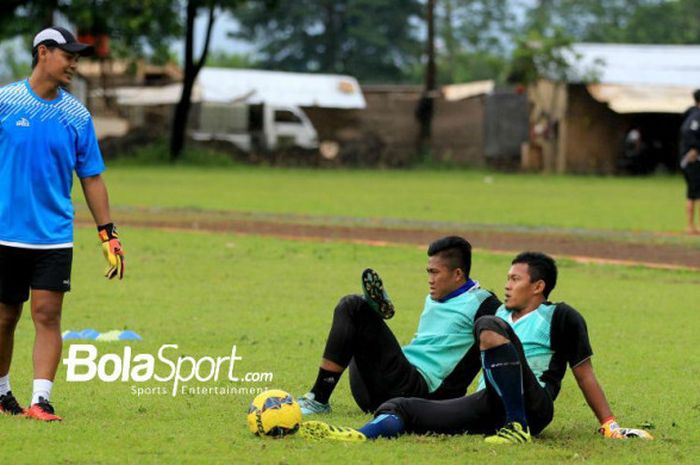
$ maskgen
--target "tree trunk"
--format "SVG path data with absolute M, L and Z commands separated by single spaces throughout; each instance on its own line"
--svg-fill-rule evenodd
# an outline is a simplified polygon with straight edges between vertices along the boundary
M 418 146 L 418 152 L 422 159 L 430 157 L 430 148 L 431 130 L 434 106 L 434 99 L 436 87 L 436 73 L 434 35 L 435 36 L 434 18 L 435 0 L 428 0 L 426 6 L 427 39 L 426 48 L 427 59 L 425 77 L 425 87 L 416 109 L 416 116 L 420 124 L 420 128 Z
M 183 86 L 181 97 L 176 107 L 172 128 L 170 148 L 171 161 L 177 161 L 181 156 L 184 148 L 188 117 L 191 105 L 191 96 L 195 81 L 200 70 L 206 61 L 214 20 L 214 12 L 215 8 L 212 2 L 209 8 L 209 16 L 206 34 L 202 54 L 196 64 L 193 59 L 194 35 L 194 22 L 199 4 L 199 0 L 188 0 L 187 6 L 186 29 L 185 52 Z

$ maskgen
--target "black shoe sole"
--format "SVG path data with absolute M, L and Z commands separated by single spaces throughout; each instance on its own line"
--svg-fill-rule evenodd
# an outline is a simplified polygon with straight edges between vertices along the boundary
M 368 268 L 362 272 L 362 282 L 365 298 L 372 309 L 380 315 L 384 319 L 389 319 L 393 317 L 395 313 L 395 309 L 393 303 L 386 298 L 382 281 L 378 274 L 373 270 Z

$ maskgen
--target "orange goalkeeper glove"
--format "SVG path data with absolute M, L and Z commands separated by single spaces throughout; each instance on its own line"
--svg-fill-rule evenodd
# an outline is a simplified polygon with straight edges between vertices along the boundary
M 124 252 L 118 237 L 117 229 L 113 223 L 109 223 L 97 227 L 99 237 L 102 242 L 103 254 L 108 263 L 108 267 L 105 272 L 105 277 L 111 279 L 117 276 L 121 279 L 123 278 L 125 265 Z
M 638 438 L 649 440 L 654 439 L 653 436 L 643 429 L 621 428 L 614 418 L 611 418 L 604 422 L 598 430 L 600 434 L 607 438 L 617 439 Z

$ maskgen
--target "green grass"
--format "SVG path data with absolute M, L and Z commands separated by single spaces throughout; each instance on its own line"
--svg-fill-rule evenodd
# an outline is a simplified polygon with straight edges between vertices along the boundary
M 499 448 L 485 445 L 480 437 L 409 437 L 358 445 L 307 442 L 298 437 L 274 440 L 256 438 L 247 431 L 244 412 L 253 395 L 205 396 L 133 396 L 130 383 L 67 383 L 65 367 L 60 367 L 53 399 L 65 422 L 53 425 L 2 416 L 3 460 L 7 463 L 123 464 L 210 463 L 308 464 L 313 463 L 441 464 L 468 463 L 510 464 L 515 463 L 696 464 L 700 431 L 700 353 L 695 349 L 700 326 L 692 300 L 700 284 L 697 273 L 581 264 L 563 261 L 555 299 L 568 301 L 586 316 L 595 353 L 594 368 L 622 425 L 655 424 L 656 442 L 614 442 L 595 436 L 596 421 L 568 373 L 556 407 L 555 420 L 531 447 Z M 401 343 L 410 341 L 426 290 L 425 251 L 413 246 L 377 247 L 348 244 L 300 242 L 222 234 L 167 232 L 131 228 L 122 232 L 128 258 L 127 277 L 123 282 L 110 282 L 101 277 L 102 258 L 92 229 L 77 230 L 72 292 L 65 301 L 63 329 L 131 329 L 143 335 L 144 341 L 130 344 L 135 353 L 156 353 L 161 344 L 178 343 L 179 353 L 198 357 L 227 355 L 235 343 L 240 357 L 235 373 L 272 372 L 275 380 L 267 384 L 301 395 L 314 379 L 333 308 L 340 295 L 359 291 L 359 273 L 366 265 L 379 269 L 399 310 L 390 324 Z M 30 394 L 32 326 L 26 311 L 17 332 L 12 385 L 23 404 Z M 164 178 L 147 188 L 127 189 L 149 178 L 149 170 L 113 170 L 109 180 L 120 203 L 136 202 L 146 189 L 155 195 Z M 474 259 L 474 277 L 500 294 L 510 256 L 480 253 Z M 369 418 L 356 410 L 344 378 L 333 399 L 334 413 L 327 419 L 341 424 L 360 425 Z M 258 170 L 209 173 L 213 180 L 201 189 L 208 191 L 228 180 L 239 194 L 262 179 Z M 337 183 L 347 182 L 351 175 L 340 173 L 292 172 L 284 177 L 319 185 L 334 175 Z M 177 192 L 177 182 L 204 175 L 205 171 L 175 170 L 167 175 L 170 192 Z M 446 173 L 443 182 L 454 185 L 476 183 L 476 175 Z M 95 342 L 101 353 L 121 353 L 124 343 Z M 405 176 L 419 181 L 416 173 L 388 174 L 390 184 Z M 192 204 L 204 203 L 208 198 L 198 191 Z M 209 199 L 209 208 L 221 208 L 220 200 Z M 167 202 L 164 194 L 148 202 Z M 266 387 L 259 383 L 241 387 Z
M 685 230 L 684 183 L 680 176 L 662 176 L 643 178 L 626 178 L 493 173 L 461 170 L 412 170 L 408 171 L 281 169 L 234 166 L 230 167 L 206 168 L 187 166 L 115 166 L 105 173 L 114 206 L 185 207 L 200 209 L 266 213 L 285 213 L 342 217 L 436 221 L 475 225 L 495 225 L 507 227 L 543 227 L 572 229 L 617 230 L 663 232 Z

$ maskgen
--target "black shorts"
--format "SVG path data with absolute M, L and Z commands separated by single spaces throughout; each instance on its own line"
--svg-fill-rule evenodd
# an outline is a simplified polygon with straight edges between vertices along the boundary
M 0 245 L 0 302 L 7 304 L 19 304 L 28 300 L 30 288 L 36 289 L 66 292 L 70 290 L 70 282 L 72 262 L 72 248 L 50 249 L 27 249 Z
M 492 434 L 505 424 L 506 418 L 502 401 L 492 385 L 486 379 L 486 388 L 465 397 L 440 401 L 415 398 L 398 398 L 389 400 L 380 406 L 375 414 L 387 413 L 396 414 L 404 420 L 406 432 L 421 434 L 431 433 L 446 434 Z M 491 330 L 509 339 L 515 347 L 521 362 L 526 413 L 530 430 L 534 435 L 540 432 L 552 421 L 554 409 L 553 401 L 546 389 L 540 385 L 526 361 L 521 343 L 510 326 L 500 318 L 493 316 L 485 316 L 476 321 L 475 334 L 477 340 L 481 330 Z
M 695 161 L 697 162 L 690 163 L 682 170 L 687 184 L 687 191 L 686 195 L 687 199 L 700 200 L 700 161 Z

